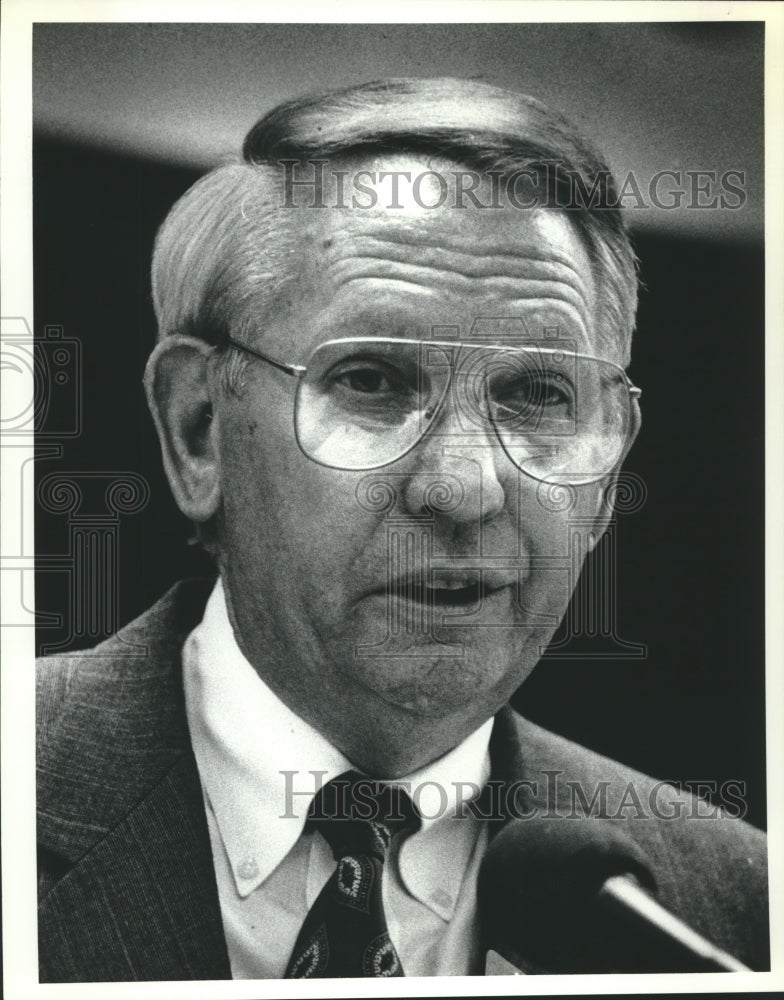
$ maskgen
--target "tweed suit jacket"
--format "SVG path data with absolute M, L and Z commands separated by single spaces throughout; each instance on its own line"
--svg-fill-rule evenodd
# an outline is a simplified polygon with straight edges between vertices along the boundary
M 213 581 L 181 582 L 147 613 L 93 650 L 44 659 L 37 666 L 37 725 L 39 912 L 39 967 L 41 982 L 207 980 L 231 978 L 199 776 L 189 737 L 182 686 L 181 653 L 184 640 L 200 620 Z M 619 820 L 651 861 L 658 884 L 660 902 L 714 942 L 754 969 L 769 969 L 765 836 L 738 820 L 659 821 Z M 530 782 L 533 803 L 543 790 L 543 772 L 555 770 L 589 789 L 606 782 L 611 809 L 632 782 L 643 798 L 654 785 L 653 780 L 545 731 L 505 708 L 497 717 L 491 744 L 493 780 Z M 517 964 L 528 971 L 548 971 L 527 966 L 523 945 Z

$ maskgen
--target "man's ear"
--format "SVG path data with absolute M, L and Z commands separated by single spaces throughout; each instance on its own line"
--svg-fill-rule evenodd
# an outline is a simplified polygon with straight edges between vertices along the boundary
M 221 499 L 216 417 L 213 411 L 212 383 L 210 377 L 210 358 L 213 350 L 206 342 L 192 337 L 173 335 L 161 341 L 150 356 L 145 370 L 144 383 L 148 402 L 160 441 L 166 474 L 177 505 L 189 520 L 200 523 L 208 521 L 217 511 Z
M 597 500 L 597 510 L 596 525 L 589 535 L 587 543 L 589 551 L 593 551 L 607 529 L 614 512 L 614 508 L 616 492 L 615 488 L 624 462 L 639 432 L 641 425 L 641 411 L 637 397 L 631 399 L 631 415 L 629 431 L 621 454 L 612 472 L 602 481 Z

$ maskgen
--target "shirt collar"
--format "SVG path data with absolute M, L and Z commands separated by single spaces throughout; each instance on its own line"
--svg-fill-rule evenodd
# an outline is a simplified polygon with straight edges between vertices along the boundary
M 323 784 L 353 767 L 352 763 L 320 733 L 286 706 L 259 676 L 238 647 L 227 611 L 222 583 L 219 579 L 207 604 L 202 621 L 188 637 L 183 648 L 184 689 L 190 733 L 204 792 L 214 813 L 240 897 L 248 896 L 275 870 L 301 836 L 312 798 Z M 451 918 L 464 872 L 476 842 L 476 820 L 453 820 L 461 796 L 468 797 L 459 782 L 470 782 L 481 788 L 487 782 L 490 768 L 488 746 L 493 720 L 489 720 L 446 755 L 397 782 L 409 788 L 423 817 L 421 830 L 402 845 L 398 868 L 409 892 L 445 919 Z
M 246 897 L 274 871 L 301 835 L 310 802 L 320 785 L 350 768 L 350 762 L 315 729 L 290 710 L 258 675 L 238 647 L 228 615 L 220 578 L 207 604 L 201 624 L 187 638 L 183 651 L 184 685 L 191 738 L 204 790 L 214 813 L 240 895 Z M 292 792 L 311 791 L 311 795 L 286 795 L 287 779 Z M 316 785 L 313 770 L 324 772 Z
M 493 725 L 492 717 L 447 754 L 411 775 L 409 779 L 416 802 L 424 818 L 420 833 L 404 842 L 399 856 L 399 870 L 409 892 L 426 904 L 445 920 L 450 920 L 454 913 L 466 868 L 476 845 L 480 822 L 473 815 L 459 816 L 462 802 L 473 797 L 469 788 L 483 789 L 490 775 L 489 742 Z

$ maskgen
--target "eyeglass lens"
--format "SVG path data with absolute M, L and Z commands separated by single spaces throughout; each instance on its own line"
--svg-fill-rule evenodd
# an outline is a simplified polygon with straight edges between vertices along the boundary
M 610 471 L 621 454 L 629 423 L 628 391 L 620 369 L 610 363 L 578 355 L 575 351 L 536 347 L 512 348 L 367 339 L 360 341 L 334 341 L 317 348 L 298 387 L 295 420 L 299 444 L 307 456 L 324 465 L 345 470 L 364 470 L 384 466 L 404 456 L 426 434 L 457 434 L 468 442 L 495 433 L 512 463 L 536 479 L 575 483 L 593 481 Z M 448 400 L 456 418 L 443 431 L 437 418 Z

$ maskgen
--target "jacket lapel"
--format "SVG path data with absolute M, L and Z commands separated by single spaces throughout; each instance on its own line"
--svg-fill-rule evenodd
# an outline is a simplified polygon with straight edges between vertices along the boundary
M 67 871 L 39 906 L 40 981 L 83 981 L 221 979 L 231 978 L 219 907 L 210 844 L 197 765 L 191 749 L 182 690 L 180 657 L 183 640 L 200 619 L 210 582 L 176 588 L 141 619 L 97 649 L 49 666 L 69 673 L 64 705 L 38 747 L 39 846 Z
M 93 848 L 50 892 L 39 910 L 39 935 L 45 940 L 48 965 L 41 967 L 41 981 L 120 981 L 231 978 L 196 765 L 192 755 L 184 755 L 123 822 Z

